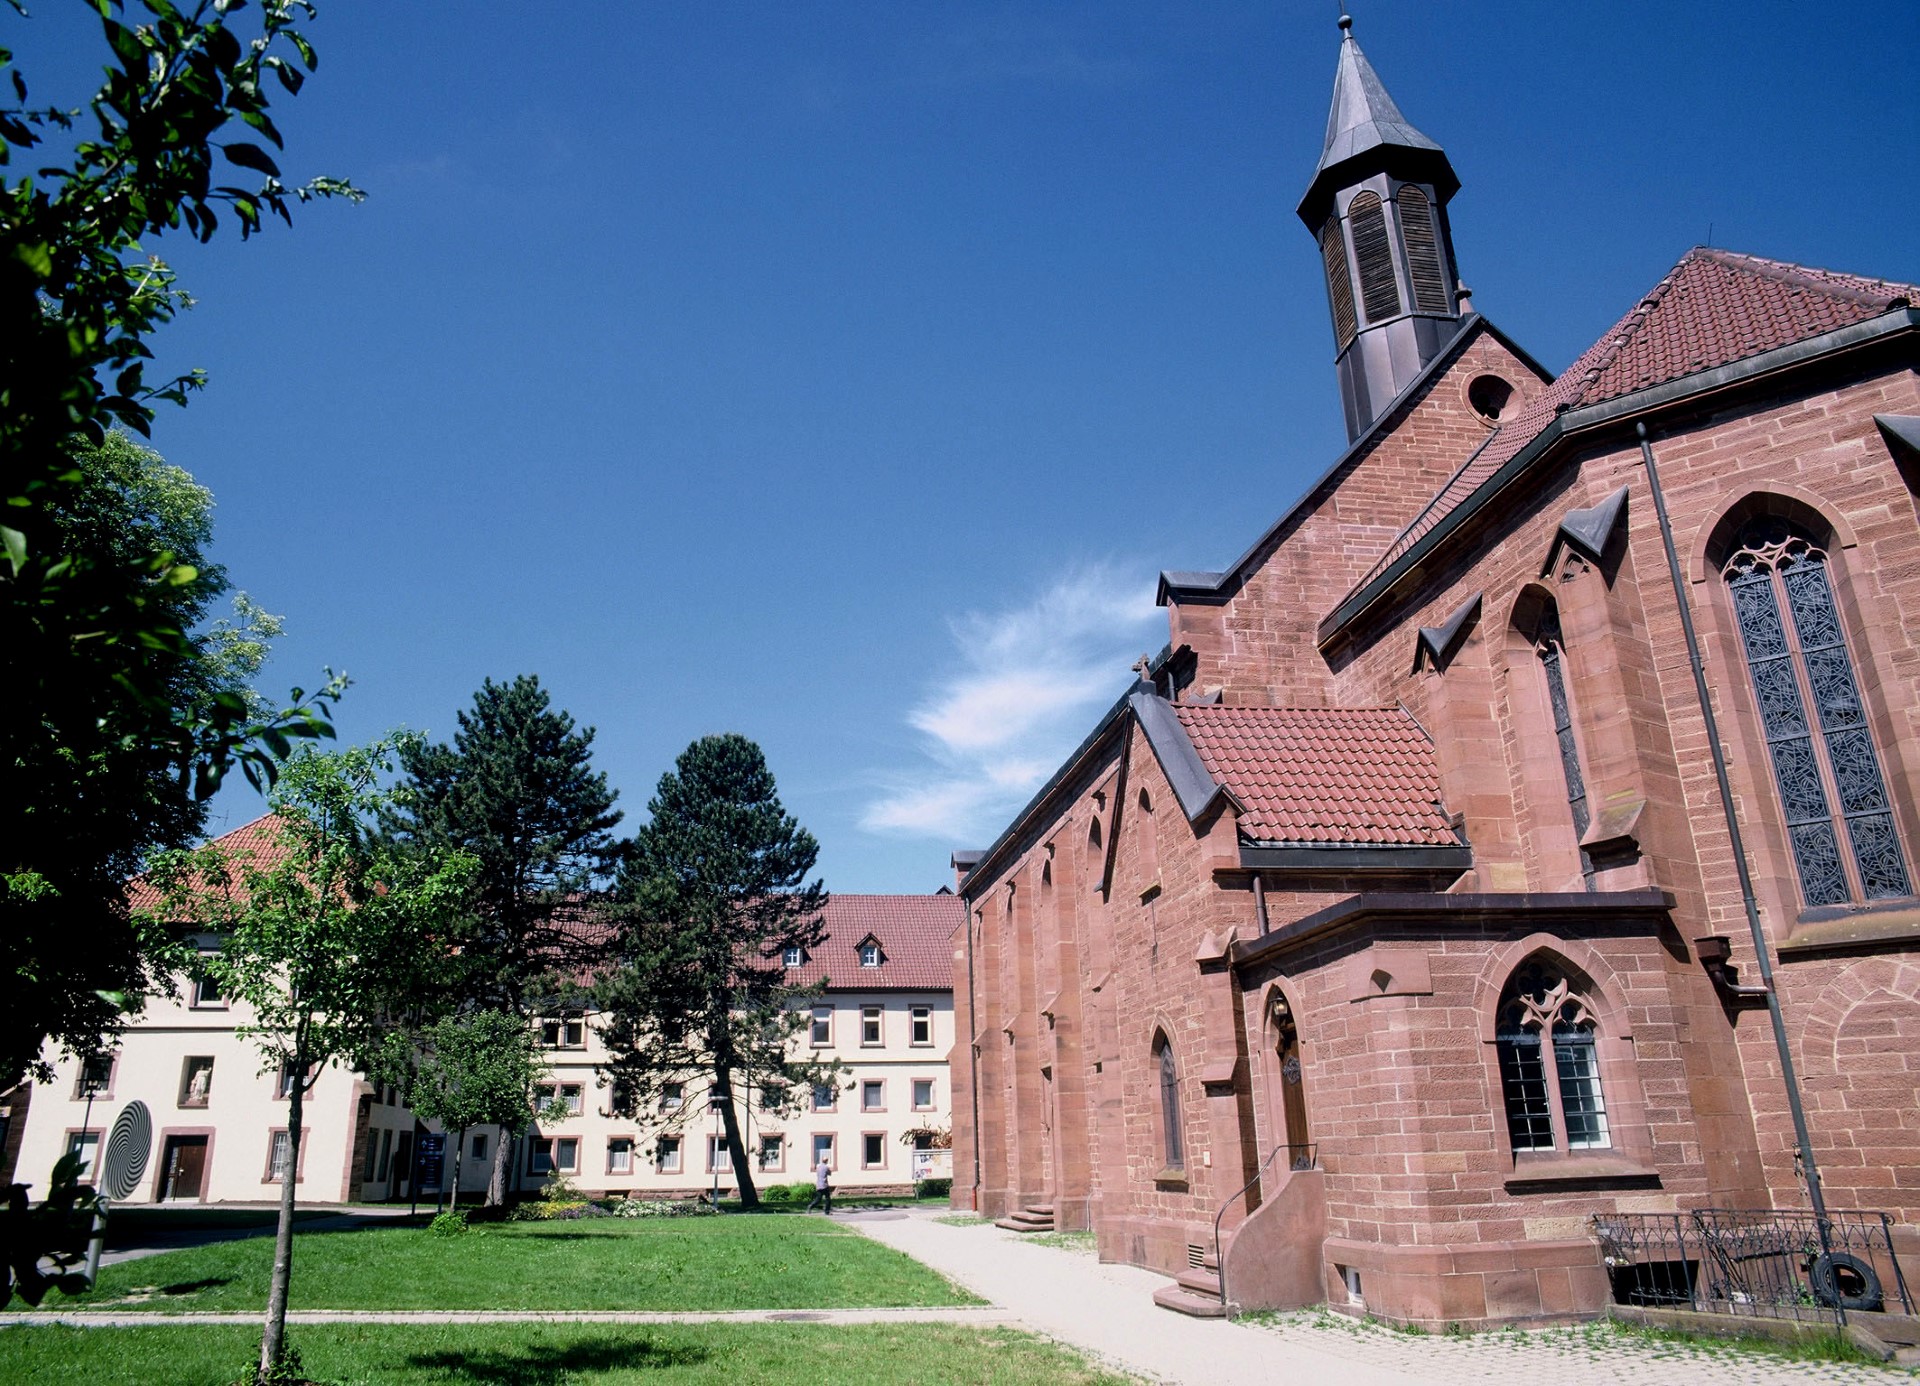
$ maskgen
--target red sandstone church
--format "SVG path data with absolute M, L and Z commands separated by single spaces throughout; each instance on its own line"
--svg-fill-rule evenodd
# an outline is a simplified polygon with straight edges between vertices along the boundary
M 1920 724 L 1920 289 L 1712 249 L 1694 249 L 1558 378 L 1471 308 L 1457 273 L 1445 207 L 1459 185 L 1445 152 L 1400 114 L 1349 31 L 1342 42 L 1324 154 L 1298 210 L 1322 254 L 1351 446 L 1225 571 L 1163 573 L 1170 643 L 989 850 L 956 856 L 970 921 L 956 963 L 956 1200 L 1016 1224 L 1093 1228 L 1102 1256 L 1184 1275 L 1162 1303 L 1219 1313 L 1220 1294 L 1245 1307 L 1331 1302 L 1404 1323 L 1469 1325 L 1593 1313 L 1622 1289 L 1595 1234 L 1628 1215 L 1742 1209 L 1884 1210 L 1903 1251 L 1920 1239 Z

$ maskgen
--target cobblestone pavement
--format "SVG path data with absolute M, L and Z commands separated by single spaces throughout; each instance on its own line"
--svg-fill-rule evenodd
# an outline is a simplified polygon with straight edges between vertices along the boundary
M 1604 1325 L 1446 1337 L 1403 1333 L 1319 1311 L 1234 1323 L 1186 1318 L 1153 1305 L 1151 1294 L 1169 1281 L 1139 1268 L 1099 1263 L 1089 1252 L 1038 1245 L 990 1225 L 956 1226 L 942 1223 L 930 1212 L 884 1221 L 848 1218 L 859 1230 L 924 1262 L 1014 1315 L 1022 1325 L 1082 1350 L 1112 1367 L 1161 1382 L 1235 1386 L 1284 1382 L 1337 1383 L 1342 1386 L 1449 1386 L 1492 1381 L 1577 1383 L 1582 1386 L 1884 1386 L 1914 1379 L 1907 1371 L 1838 1364 L 1802 1364 L 1711 1345 L 1667 1345 L 1637 1339 Z

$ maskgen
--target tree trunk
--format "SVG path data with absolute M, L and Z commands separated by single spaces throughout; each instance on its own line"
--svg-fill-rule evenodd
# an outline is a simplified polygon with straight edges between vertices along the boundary
M 506 1201 L 512 1141 L 505 1126 L 499 1128 L 486 1198 L 486 1205 L 490 1207 L 499 1206 Z M 457 1201 L 457 1189 L 455 1195 Z
M 281 1180 L 280 1205 L 270 1286 L 259 1365 L 260 1374 L 263 1379 L 278 1365 L 286 1350 L 286 1324 L 291 1272 L 292 1244 L 307 1068 L 305 1064 L 295 1064 L 289 1096 L 288 1119 L 288 1161 Z
M 457 1212 L 460 1192 L 461 1167 L 467 1128 L 462 1125 L 457 1135 L 453 1164 L 452 1185 L 452 1210 Z
M 754 1183 L 742 1135 L 738 1112 L 734 1100 L 731 1068 L 723 1064 L 717 1066 L 714 1092 L 721 1105 L 724 1132 L 743 1212 L 758 1209 L 760 1201 Z

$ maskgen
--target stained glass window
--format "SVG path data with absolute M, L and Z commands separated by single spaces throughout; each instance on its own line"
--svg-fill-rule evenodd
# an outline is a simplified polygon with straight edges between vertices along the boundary
M 1724 568 L 1803 896 L 1809 906 L 1902 897 L 1913 890 L 1834 596 L 1827 553 L 1784 519 L 1768 516 L 1749 522 Z

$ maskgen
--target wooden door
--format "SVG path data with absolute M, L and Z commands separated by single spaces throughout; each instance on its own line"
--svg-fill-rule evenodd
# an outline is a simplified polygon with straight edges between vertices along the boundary
M 166 1144 L 162 1200 L 197 1200 L 201 1199 L 208 1141 L 206 1136 L 170 1136 Z

